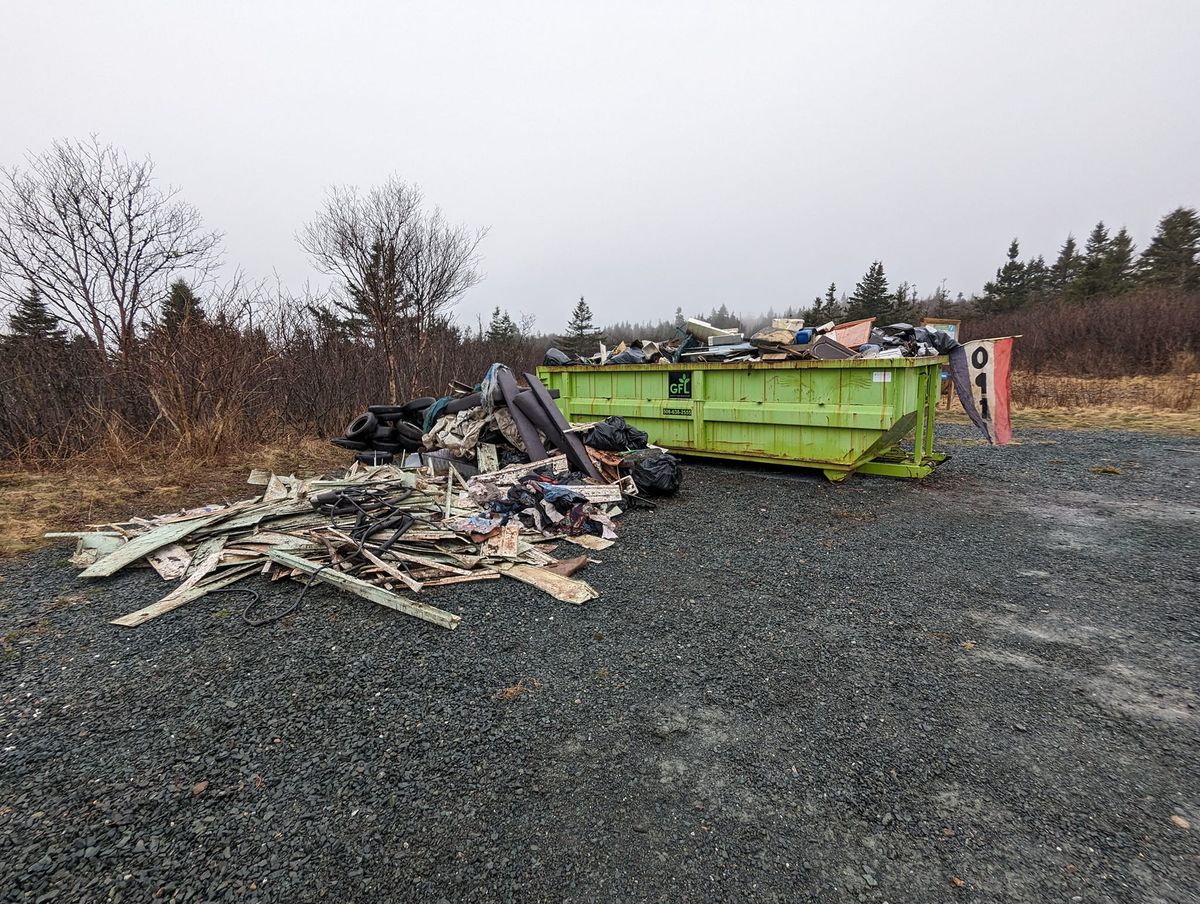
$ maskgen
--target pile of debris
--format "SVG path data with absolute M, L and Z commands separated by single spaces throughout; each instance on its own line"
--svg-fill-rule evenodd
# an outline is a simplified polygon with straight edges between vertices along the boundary
M 398 452 L 405 468 L 427 467 L 439 476 L 452 469 L 465 478 L 510 466 L 541 462 L 552 453 L 564 455 L 572 470 L 593 481 L 605 480 L 603 469 L 595 460 L 596 453 L 616 453 L 625 472 L 627 489 L 664 493 L 674 492 L 680 480 L 679 462 L 663 449 L 649 446 L 647 435 L 615 417 L 599 423 L 569 424 L 555 403 L 559 391 L 547 389 L 533 373 L 522 374 L 526 385 L 521 387 L 508 367 L 493 363 L 477 386 L 452 382 L 449 395 L 438 399 L 422 397 L 401 405 L 374 405 L 351 422 L 344 436 L 330 440 L 337 446 L 355 451 L 357 462 L 376 466 L 395 463 Z
M 948 333 L 903 322 L 875 328 L 875 317 L 838 324 L 831 321 L 816 327 L 805 327 L 802 318 L 776 318 L 770 326 L 759 330 L 748 339 L 739 331 L 719 328 L 699 319 L 688 319 L 675 338 L 660 341 L 638 340 L 627 343 L 623 341 L 610 351 L 602 343 L 597 354 L 589 357 L 573 357 L 556 348 L 547 350 L 543 364 L 548 366 L 677 363 L 729 363 L 753 361 L 774 362 L 790 360 L 842 360 L 872 358 L 923 357 L 949 354 L 958 344 Z
M 241 616 L 249 625 L 266 625 L 296 611 L 311 583 L 320 582 L 445 628 L 456 628 L 461 616 L 408 597 L 429 588 L 507 577 L 536 587 L 563 601 L 580 604 L 599 595 L 590 584 L 572 576 L 590 561 L 586 553 L 558 560 L 547 548 L 563 540 L 589 551 L 606 549 L 616 538 L 615 519 L 646 495 L 674 493 L 680 482 L 679 462 L 618 417 L 576 428 L 565 422 L 546 389 L 529 374 L 530 389 L 519 390 L 507 369 L 496 364 L 476 394 L 476 404 L 435 416 L 421 446 L 432 451 L 405 467 L 356 461 L 347 470 L 308 480 L 255 471 L 248 482 L 265 487 L 260 496 L 242 501 L 98 526 L 88 532 L 47 535 L 79 539 L 73 560 L 85 578 L 107 577 L 133 564 L 147 564 L 164 579 L 181 582 L 159 601 L 113 621 L 132 628 L 211 593 L 241 593 L 248 597 Z M 275 581 L 294 577 L 306 585 L 283 609 L 265 613 L 257 590 L 231 586 L 256 573 Z M 395 407 L 400 417 L 382 422 L 412 440 L 412 415 L 446 404 L 446 399 Z M 503 438 L 503 452 L 493 444 L 491 459 L 480 451 L 491 428 Z M 511 404 L 482 403 L 493 396 Z M 500 457 L 523 459 L 500 466 Z

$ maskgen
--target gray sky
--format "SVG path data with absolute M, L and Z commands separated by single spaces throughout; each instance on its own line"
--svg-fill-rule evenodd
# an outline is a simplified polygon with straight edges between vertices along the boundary
M 806 303 L 833 280 L 848 290 L 877 256 L 892 280 L 971 293 L 993 274 L 1013 234 L 1022 238 L 1022 252 L 1052 255 L 1070 230 L 1081 240 L 1097 219 L 1128 227 L 1142 248 L 1159 216 L 1177 205 L 1200 205 L 1200 2 L 1084 2 L 636 3 L 164 2 L 7 2 L 2 17 L 7 40 L 0 61 L 0 162 L 13 163 L 57 137 L 100 136 L 139 156 L 145 153 L 226 238 L 227 259 L 254 276 L 321 284 L 293 240 L 330 183 L 372 184 L 393 172 L 418 185 L 455 220 L 492 228 L 483 248 L 487 278 L 459 306 L 461 320 L 496 306 L 537 315 L 538 329 L 560 330 L 575 299 L 584 293 L 600 321 L 670 317 L 679 304 L 690 314 L 722 304 L 745 313 Z

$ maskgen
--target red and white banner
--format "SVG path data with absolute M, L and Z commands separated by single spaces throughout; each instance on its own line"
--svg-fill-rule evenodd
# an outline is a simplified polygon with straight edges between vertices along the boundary
M 950 356 L 951 371 L 956 391 L 967 414 L 992 444 L 1003 445 L 1012 441 L 1010 410 L 1010 373 L 1013 336 L 1000 338 L 970 341 L 953 350 Z

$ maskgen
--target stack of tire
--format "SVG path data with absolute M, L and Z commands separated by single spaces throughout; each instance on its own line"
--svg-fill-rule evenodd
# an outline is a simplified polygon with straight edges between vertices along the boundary
M 333 444 L 356 452 L 358 460 L 372 464 L 382 464 L 390 462 L 396 453 L 408 454 L 422 449 L 423 423 L 427 409 L 436 401 L 431 397 L 420 397 L 401 405 L 373 405 L 349 423 L 344 436 L 330 440 Z

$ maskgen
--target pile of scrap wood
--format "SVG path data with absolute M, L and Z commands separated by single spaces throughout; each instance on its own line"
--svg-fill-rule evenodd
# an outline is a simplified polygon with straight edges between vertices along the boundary
M 594 452 L 587 463 L 594 478 L 573 470 L 567 454 L 513 466 L 465 479 L 453 469 L 439 476 L 430 468 L 370 467 L 357 463 L 333 476 L 305 479 L 253 472 L 249 483 L 265 487 L 261 495 L 238 502 L 98 526 L 90 532 L 48 535 L 79 539 L 73 563 L 82 568 L 82 578 L 104 578 L 132 565 L 147 564 L 176 587 L 158 601 L 112 622 L 133 628 L 215 591 L 223 591 L 253 575 L 325 584 L 446 628 L 455 629 L 461 617 L 412 598 L 427 588 L 505 578 L 533 585 L 560 600 L 580 604 L 599 595 L 589 583 L 570 576 L 589 561 L 586 553 L 563 561 L 544 551 L 563 539 L 591 551 L 605 548 L 613 542 L 612 522 L 637 492 L 634 482 L 618 473 L 612 453 Z

